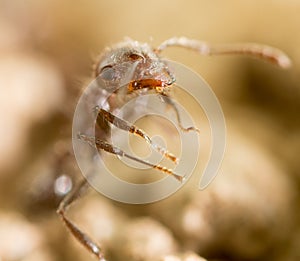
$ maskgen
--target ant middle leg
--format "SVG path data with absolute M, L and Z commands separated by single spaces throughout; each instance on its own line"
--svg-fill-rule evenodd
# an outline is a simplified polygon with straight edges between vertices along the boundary
M 83 141 L 87 142 L 90 146 L 95 147 L 100 151 L 105 151 L 112 154 L 117 155 L 117 156 L 127 158 L 131 160 L 142 164 L 150 167 L 159 171 L 163 172 L 163 173 L 171 176 L 178 180 L 178 181 L 183 182 L 185 178 L 184 176 L 181 176 L 173 172 L 172 170 L 160 165 L 151 163 L 136 157 L 129 154 L 128 154 L 119 148 L 115 146 L 114 146 L 107 142 L 103 140 L 83 134 L 78 134 L 78 138 Z

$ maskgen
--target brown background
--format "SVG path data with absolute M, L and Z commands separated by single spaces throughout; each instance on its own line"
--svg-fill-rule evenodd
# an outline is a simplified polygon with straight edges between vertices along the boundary
M 103 48 L 121 40 L 127 36 L 140 41 L 149 42 L 154 46 L 173 36 L 183 36 L 211 42 L 258 42 L 275 46 L 285 51 L 293 60 L 293 67 L 288 70 L 282 70 L 273 65 L 243 57 L 202 57 L 183 49 L 172 48 L 163 54 L 169 58 L 187 65 L 200 74 L 212 86 L 223 108 L 226 120 L 228 135 L 226 155 L 219 176 L 207 190 L 199 193 L 196 188 L 198 177 L 173 197 L 158 203 L 145 206 L 128 206 L 110 201 L 95 193 L 84 199 L 72 211 L 72 216 L 102 244 L 110 260 L 160 260 L 165 254 L 180 255 L 192 251 L 210 260 L 299 260 L 299 238 L 300 133 L 300 91 L 299 87 L 300 55 L 299 49 L 300 3 L 294 0 L 240 1 L 109 1 L 98 0 L 81 1 L 1 1 L 0 2 L 0 240 L 0 260 L 93 260 L 67 232 L 56 215 L 55 210 L 61 198 L 53 192 L 53 183 L 58 176 L 65 174 L 73 180 L 80 178 L 74 158 L 62 155 L 70 144 L 72 114 L 82 86 L 91 79 L 91 66 L 95 57 Z M 196 171 L 201 171 L 202 164 Z

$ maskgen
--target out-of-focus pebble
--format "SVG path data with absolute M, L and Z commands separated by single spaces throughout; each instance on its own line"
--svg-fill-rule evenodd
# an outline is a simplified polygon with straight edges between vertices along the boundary
M 102 198 L 97 194 L 82 198 L 76 205 L 75 203 L 67 214 L 78 226 L 101 246 L 107 256 L 113 258 L 107 260 L 121 259 L 126 260 L 158 260 L 163 256 L 175 253 L 178 249 L 177 244 L 171 232 L 164 226 L 154 219 L 148 218 L 138 218 L 130 219 L 118 209 L 109 204 L 108 200 Z M 87 251 L 83 251 L 82 247 L 78 247 L 78 242 L 69 234 L 70 239 L 74 242 L 75 252 L 82 256 L 83 261 L 87 255 Z
M 278 162 L 273 158 L 259 145 L 252 142 L 235 128 L 231 127 L 228 131 L 228 137 L 226 153 L 219 173 L 213 182 L 203 191 L 198 190 L 197 183 L 188 185 L 179 192 L 182 199 L 175 196 L 151 206 L 151 211 L 169 225 L 173 232 L 181 239 L 181 243 L 188 249 L 204 255 L 209 254 L 220 255 L 224 253 L 235 258 L 258 258 L 265 255 L 269 249 L 275 246 L 285 248 L 284 242 L 288 242 L 290 230 L 293 226 L 292 214 L 293 210 L 293 187 L 284 171 Z
M 216 254 L 219 249 L 236 258 L 257 258 L 266 254 L 269 248 L 277 244 L 279 248 L 288 236 L 292 223 L 291 219 L 293 194 L 291 184 L 279 164 L 264 151 L 260 146 L 250 142 L 237 132 L 230 134 L 225 157 L 221 171 L 213 183 L 205 190 L 196 192 L 191 202 L 184 208 L 181 222 L 182 232 L 190 243 L 198 250 L 205 252 L 213 248 Z
M 194 253 L 187 253 L 189 254 L 179 255 L 169 255 L 164 257 L 161 261 L 205 261 L 207 260 L 203 258 Z
M 63 100 L 64 95 L 63 88 L 63 80 L 57 70 L 45 59 L 32 55 L 20 53 L 1 55 L 0 64 L 0 116 L 1 120 L 0 137 L 0 175 L 5 175 L 6 171 L 16 167 L 22 160 L 27 153 L 29 144 L 27 142 L 30 128 L 34 123 L 47 120 L 47 115 L 56 110 Z
M 0 213 L 0 260 L 21 260 L 25 259 L 35 251 L 42 245 L 43 241 L 42 235 L 38 229 L 33 225 L 28 222 L 20 216 L 15 214 L 7 213 Z
M 150 218 L 138 218 L 132 220 L 127 224 L 122 232 L 122 239 L 119 243 L 120 248 L 123 255 L 123 259 L 132 260 L 159 260 L 163 256 L 174 253 L 177 249 L 177 244 L 171 232 L 165 227 L 155 220 Z
M 78 225 L 84 229 L 91 237 L 96 239 L 102 246 L 106 246 L 108 244 L 114 244 L 112 241 L 116 235 L 119 231 L 120 225 L 121 227 L 127 218 L 117 209 L 112 206 L 104 199 L 100 195 L 96 194 L 94 197 L 90 197 L 82 198 L 78 205 L 72 206 L 71 212 L 73 212 L 74 220 L 78 221 Z

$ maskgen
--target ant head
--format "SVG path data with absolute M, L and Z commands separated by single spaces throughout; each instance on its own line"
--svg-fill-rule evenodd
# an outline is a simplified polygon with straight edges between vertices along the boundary
M 175 80 L 167 65 L 148 44 L 135 41 L 129 39 L 109 49 L 106 49 L 99 59 L 95 67 L 94 73 L 95 77 L 99 78 L 109 87 L 123 86 L 127 84 L 131 84 L 131 86 L 139 86 L 139 89 L 144 88 L 165 87 L 171 85 Z M 153 84 L 156 86 L 145 86 L 145 82 Z

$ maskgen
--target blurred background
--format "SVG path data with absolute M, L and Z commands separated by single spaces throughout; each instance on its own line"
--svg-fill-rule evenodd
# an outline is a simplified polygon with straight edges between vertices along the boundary
M 55 211 L 64 194 L 81 176 L 72 153 L 71 142 L 71 130 L 72 116 L 82 88 L 91 80 L 93 63 L 96 57 L 105 47 L 129 37 L 155 46 L 172 36 L 184 36 L 214 43 L 229 42 L 257 42 L 275 46 L 285 51 L 293 60 L 293 67 L 286 71 L 267 63 L 243 57 L 201 57 L 185 49 L 171 48 L 163 52 L 165 56 L 188 66 L 197 72 L 211 85 L 223 108 L 227 127 L 227 147 L 220 173 L 211 185 L 203 191 L 197 191 L 199 176 L 205 163 L 201 158 L 195 175 L 186 186 L 173 196 L 157 203 L 140 206 L 132 206 L 114 202 L 93 191 L 70 209 L 69 216 L 102 245 L 108 260 L 204 260 L 289 260 L 300 260 L 300 166 L 299 162 L 300 148 L 300 51 L 299 18 L 300 2 L 295 0 L 237 1 L 176 1 L 119 1 L 90 0 L 86 1 L 40 1 L 0 0 L 0 225 L 0 261 L 26 260 L 31 261 L 93 260 L 92 256 L 75 241 L 60 221 Z M 209 150 L 202 138 L 203 149 Z M 199 128 L 209 128 L 200 122 Z

